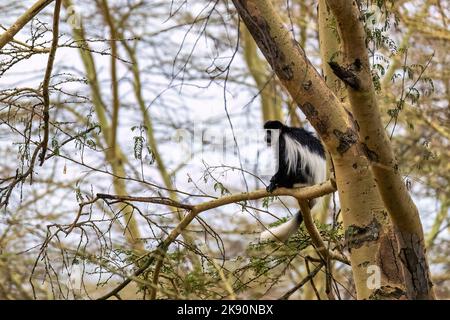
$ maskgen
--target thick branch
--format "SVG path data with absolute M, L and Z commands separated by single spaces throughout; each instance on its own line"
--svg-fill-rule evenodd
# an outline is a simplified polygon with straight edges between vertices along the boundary
M 371 70 L 366 43 L 366 34 L 363 23 L 360 19 L 360 12 L 356 1 L 337 0 L 327 2 L 335 16 L 338 23 L 341 38 L 343 42 L 344 62 L 347 66 L 357 64 L 361 67 L 354 70 L 354 75 L 359 81 L 360 86 L 356 88 L 349 87 L 348 93 L 353 113 L 360 127 L 361 144 L 370 163 L 379 193 L 396 229 L 401 253 L 403 273 L 405 277 L 407 291 L 409 299 L 425 299 L 434 298 L 427 262 L 425 256 L 425 250 L 423 230 L 418 211 L 404 183 L 388 136 L 383 125 L 371 74 Z M 418 263 L 410 263 L 414 260 Z
M 372 78 L 369 59 L 366 46 L 366 34 L 362 23 L 359 18 L 360 14 L 357 3 L 343 0 L 327 1 L 337 20 L 341 37 L 343 41 L 344 57 L 346 65 L 352 65 L 356 63 L 360 66 L 354 73 L 361 85 L 356 89 L 350 89 L 348 93 L 354 115 L 360 127 L 362 142 L 366 154 L 371 163 L 374 175 L 377 181 L 378 189 L 389 212 L 395 224 L 398 228 L 418 235 L 423 233 L 417 210 L 402 179 L 389 139 L 383 126 L 378 106 Z
M 329 89 L 321 76 L 306 57 L 304 51 L 292 37 L 288 29 L 283 26 L 283 22 L 270 1 L 251 1 L 233 0 L 234 5 L 255 41 L 276 74 L 295 102 L 301 109 L 309 121 L 314 127 L 331 153 L 339 156 L 357 142 L 356 133 L 353 129 L 353 125 L 349 117 L 336 95 Z
M 148 203 L 161 204 L 177 208 L 188 210 L 192 210 L 195 206 L 180 203 L 169 198 L 161 197 L 144 197 L 122 196 L 97 193 L 97 199 L 113 200 L 117 200 L 119 202 L 127 201 L 138 202 Z
M 245 192 L 227 196 L 206 202 L 194 206 L 195 211 L 201 212 L 229 204 L 244 201 L 260 199 L 269 196 L 291 196 L 299 199 L 306 200 L 316 198 L 335 191 L 335 186 L 333 181 L 328 181 L 321 184 L 309 187 L 289 189 L 287 188 L 279 188 L 270 193 L 263 189 L 258 190 L 251 192 Z
M 119 113 L 120 104 L 119 97 L 119 92 L 117 76 L 117 70 L 116 61 L 118 53 L 116 41 L 117 41 L 117 33 L 114 20 L 110 12 L 107 0 L 102 0 L 102 10 L 105 20 L 108 25 L 110 30 L 111 62 L 111 84 L 113 100 L 113 106 L 112 119 L 111 132 L 110 151 L 113 157 L 115 157 L 116 146 L 117 142 L 117 136 Z
M 17 19 L 15 23 L 0 36 L 0 50 L 9 42 L 13 39 L 16 34 L 31 20 L 42 10 L 54 0 L 39 0 L 21 16 Z
M 59 21 L 61 5 L 61 0 L 56 0 L 54 11 L 53 22 L 53 36 L 52 43 L 49 55 L 45 74 L 42 89 L 43 93 L 42 93 L 44 101 L 43 117 L 44 125 L 44 134 L 42 142 L 42 150 L 40 156 L 40 165 L 42 166 L 45 160 L 45 157 L 48 145 L 49 135 L 49 114 L 50 102 L 49 87 L 52 71 L 58 45 L 59 33 Z
M 350 263 L 346 257 L 339 255 L 333 253 L 328 250 L 315 224 L 310 211 L 309 204 L 303 200 L 299 200 L 299 203 L 305 227 L 310 235 L 312 242 L 314 246 L 324 261 L 327 261 L 332 259 L 340 261 L 350 266 Z
M 66 232 L 70 233 L 76 225 L 84 207 L 93 203 L 100 199 L 107 200 L 115 200 L 118 202 L 126 201 L 131 202 L 154 203 L 187 210 L 192 212 L 196 212 L 196 215 L 204 211 L 210 210 L 218 207 L 234 203 L 251 200 L 255 200 L 270 196 L 291 196 L 299 200 L 307 200 L 319 197 L 336 191 L 334 181 L 330 180 L 320 184 L 309 187 L 289 189 L 290 188 L 279 188 L 270 193 L 265 189 L 261 189 L 250 192 L 239 193 L 200 203 L 196 205 L 184 204 L 169 198 L 159 197 L 139 197 L 124 195 L 114 195 L 98 193 L 94 199 L 80 204 L 80 208 L 74 221 Z
M 258 199 L 269 196 L 293 196 L 298 199 L 305 200 L 322 196 L 335 190 L 334 182 L 328 180 L 327 182 L 309 187 L 292 189 L 280 188 L 271 193 L 268 192 L 264 189 L 257 190 L 252 192 L 245 193 L 241 193 L 220 198 L 195 205 L 191 207 L 189 212 L 164 241 L 159 244 L 157 248 L 140 268 L 133 273 L 133 277 L 137 277 L 145 271 L 156 261 L 160 261 L 164 258 L 169 246 L 183 231 L 201 212 L 225 205 L 242 201 Z M 115 295 L 128 285 L 132 280 L 132 278 L 128 278 L 110 292 L 98 299 L 107 299 Z M 154 198 L 140 198 L 152 203 Z M 97 198 L 92 201 L 85 203 L 90 204 L 99 199 L 98 195 Z M 182 206 L 173 202 L 170 206 Z M 129 197 L 127 201 L 133 201 L 133 197 Z M 158 198 L 156 203 L 160 202 L 161 198 Z M 108 196 L 113 198 L 116 196 Z
M 360 148 L 358 124 L 344 107 L 336 96 L 326 85 L 323 79 L 310 63 L 302 49 L 291 35 L 270 0 L 233 0 L 236 9 L 264 55 L 280 80 L 316 130 L 332 156 L 341 207 L 345 228 L 356 226 L 363 228 L 371 223 L 374 219 L 383 221 L 383 229 L 386 225 L 383 208 L 377 197 L 378 193 L 374 188 L 374 183 L 366 153 L 367 148 Z M 368 273 L 365 266 L 378 263 L 379 250 L 381 246 L 380 238 L 370 241 L 366 241 L 363 246 L 353 249 L 350 256 L 358 299 L 368 299 L 375 290 L 367 286 Z M 382 277 L 382 285 L 390 286 L 397 283 L 389 278 Z M 356 59 L 350 62 L 345 61 L 342 66 L 349 67 L 353 64 L 359 66 Z M 361 83 L 360 88 L 364 89 L 365 83 Z M 361 80 L 360 71 L 356 76 Z

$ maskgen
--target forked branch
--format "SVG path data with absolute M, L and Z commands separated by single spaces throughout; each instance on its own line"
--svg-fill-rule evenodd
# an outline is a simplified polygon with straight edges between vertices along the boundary
M 155 251 L 148 254 L 148 258 L 133 274 L 133 276 L 126 279 L 114 289 L 98 299 L 107 299 L 118 294 L 124 288 L 136 277 L 146 271 L 155 261 L 162 262 L 169 247 L 194 219 L 202 212 L 229 204 L 243 202 L 241 201 L 255 200 L 270 196 L 291 196 L 303 202 L 315 198 L 334 192 L 336 189 L 334 181 L 330 180 L 321 184 L 308 187 L 291 189 L 283 188 L 276 189 L 271 194 L 264 189 L 230 195 L 219 198 L 194 205 L 185 204 L 174 201 L 168 198 L 156 197 L 139 197 L 98 194 L 93 200 L 80 204 L 80 208 L 74 222 L 69 227 L 66 232 L 69 233 L 78 225 L 78 220 L 80 217 L 84 206 L 89 205 L 99 200 L 131 201 L 160 204 L 183 209 L 188 212 L 182 220 L 162 242 L 158 246 Z M 335 258 L 348 264 L 347 258 L 335 256 L 327 253 L 326 255 L 331 258 Z

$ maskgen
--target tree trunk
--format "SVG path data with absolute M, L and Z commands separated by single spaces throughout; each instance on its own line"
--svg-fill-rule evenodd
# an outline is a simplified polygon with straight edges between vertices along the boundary
M 434 295 L 425 252 L 425 244 L 422 226 L 417 208 L 411 198 L 402 177 L 388 136 L 381 120 L 381 116 L 372 79 L 372 74 L 366 44 L 366 33 L 360 18 L 361 14 L 356 1 L 334 0 L 327 1 L 337 21 L 343 46 L 344 62 L 343 68 L 351 72 L 351 77 L 355 84 L 347 86 L 351 108 L 360 128 L 361 145 L 369 160 L 379 193 L 388 212 L 394 224 L 398 241 L 398 248 L 407 291 L 408 299 L 433 299 Z
M 349 251 L 358 299 L 379 299 L 424 298 L 424 295 L 414 296 L 410 290 L 417 285 L 403 278 L 404 264 L 412 268 L 416 261 L 420 261 L 419 269 L 427 265 L 424 255 L 420 254 L 420 237 L 402 237 L 400 242 L 414 244 L 418 251 L 403 250 L 398 254 L 396 242 L 392 230 L 389 217 L 379 193 L 380 188 L 372 176 L 371 167 L 363 144 L 359 143 L 359 126 L 349 111 L 344 107 L 336 96 L 327 86 L 322 78 L 307 59 L 303 50 L 293 38 L 274 9 L 270 1 L 260 0 L 247 1 L 241 0 L 233 0 L 237 11 L 269 63 L 294 100 L 314 127 L 332 156 L 345 230 L 346 241 Z M 415 275 L 420 276 L 419 285 L 428 284 L 427 272 L 416 272 Z M 373 285 L 373 269 L 379 276 L 379 282 Z M 413 257 L 421 257 L 415 261 Z M 404 201 L 401 196 L 398 201 Z

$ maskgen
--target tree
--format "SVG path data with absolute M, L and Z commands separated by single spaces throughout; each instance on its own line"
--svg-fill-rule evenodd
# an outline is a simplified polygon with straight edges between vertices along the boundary
M 448 268 L 448 160 L 448 95 L 446 9 L 440 2 L 426 1 L 415 10 L 407 10 L 414 1 L 390 2 L 317 1 L 297 1 L 263 1 L 202 2 L 110 1 L 42 1 L 0 4 L 8 25 L 0 35 L 0 136 L 7 137 L 1 148 L 0 204 L 4 212 L 0 222 L 2 252 L 0 262 L 0 298 L 10 298 L 216 298 L 275 297 L 282 298 L 434 299 L 435 295 L 428 265 L 445 264 L 433 277 L 439 298 L 447 296 Z M 268 150 L 246 139 L 267 119 L 279 119 L 295 126 L 313 126 L 329 153 L 330 178 L 325 184 L 306 188 L 280 189 L 269 195 L 263 187 L 271 174 L 262 174 L 260 156 Z M 260 243 L 255 239 L 272 214 L 281 217 L 297 201 L 302 208 L 305 224 L 288 243 Z M 306 201 L 327 194 L 332 205 L 317 216 L 312 216 Z M 431 199 L 436 202 L 436 212 L 419 212 L 410 194 L 420 206 Z M 229 129 L 229 145 L 224 146 L 219 139 Z M 411 40 L 421 44 L 412 49 L 406 46 Z M 424 238 L 421 217 L 429 231 Z M 426 51 L 431 42 L 435 52 Z M 219 116 L 207 116 L 210 110 Z
M 260 1 L 234 1 L 240 16 L 249 29 L 258 45 L 278 76 L 320 135 L 333 159 L 337 185 L 344 213 L 344 223 L 346 228 L 347 242 L 352 251 L 365 250 L 363 254 L 352 252 L 351 257 L 353 266 L 376 265 L 380 268 L 386 283 L 379 289 L 373 290 L 367 286 L 368 274 L 352 268 L 359 298 L 380 297 L 434 298 L 425 252 L 424 236 L 418 212 L 403 182 L 387 135 L 382 124 L 377 102 L 366 45 L 366 34 L 360 18 L 360 12 L 357 2 L 337 1 L 327 3 L 336 18 L 344 57 L 342 66 L 330 60 L 333 71 L 348 87 L 349 100 L 354 120 L 350 118 L 337 98 L 310 63 L 301 48 L 291 38 L 270 2 Z M 402 267 L 394 272 L 383 269 L 382 261 L 392 260 L 395 265 Z M 383 206 L 387 209 L 395 230 L 395 241 L 388 221 L 382 217 L 384 213 Z M 398 242 L 398 254 L 393 255 L 388 248 L 397 247 L 394 242 Z M 367 243 L 375 243 L 376 250 L 368 250 Z M 374 198 L 374 203 L 367 201 L 367 196 Z M 360 188 L 356 188 L 359 179 Z M 350 190 L 345 189 L 350 185 Z

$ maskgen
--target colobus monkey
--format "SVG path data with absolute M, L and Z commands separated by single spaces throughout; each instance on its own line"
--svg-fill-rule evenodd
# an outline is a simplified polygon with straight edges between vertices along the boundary
M 312 185 L 324 182 L 326 178 L 326 164 L 324 147 L 319 139 L 315 137 L 312 133 L 304 129 L 286 126 L 279 121 L 267 121 L 264 126 L 266 130 L 266 141 L 269 146 L 278 144 L 278 170 L 271 179 L 267 191 L 271 192 L 278 187 L 285 187 L 290 188 L 305 185 Z M 265 231 L 260 236 L 260 241 L 269 240 L 278 240 L 284 242 L 293 234 L 297 231 L 303 220 L 302 214 L 299 210 L 294 218 L 278 226 Z M 322 202 L 320 197 L 318 200 L 315 199 L 310 202 L 311 207 L 315 206 L 320 208 Z

